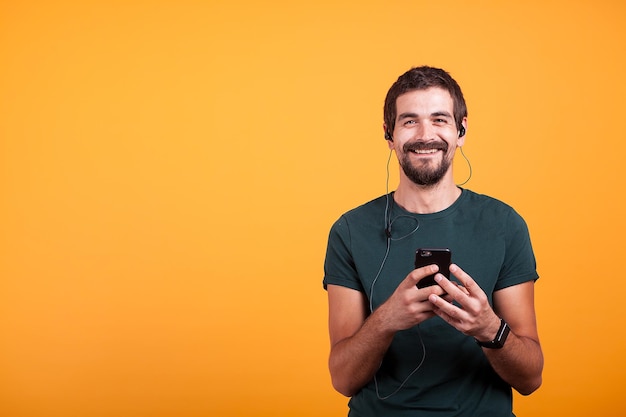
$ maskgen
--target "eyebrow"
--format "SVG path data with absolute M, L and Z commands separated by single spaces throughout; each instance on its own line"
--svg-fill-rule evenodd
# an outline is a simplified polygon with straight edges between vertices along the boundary
M 401 114 L 400 113 L 397 117 L 397 120 L 400 120 L 408 118 L 415 118 L 419 116 L 415 113 L 412 113 L 406 112 Z
M 406 113 L 402 113 L 397 116 L 397 120 L 400 120 L 410 118 L 417 118 L 419 115 L 415 113 L 409 112 L 404 112 Z M 430 117 L 447 117 L 451 118 L 452 116 L 449 112 L 445 111 L 438 111 L 431 113 Z

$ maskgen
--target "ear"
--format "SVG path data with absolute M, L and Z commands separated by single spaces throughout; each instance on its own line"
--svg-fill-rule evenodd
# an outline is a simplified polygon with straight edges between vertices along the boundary
M 468 127 L 467 126 L 467 118 L 465 117 L 462 122 L 462 125 L 465 130 L 465 134 L 462 136 L 458 137 L 457 142 L 457 146 L 460 147 L 464 145 L 466 136 L 467 136 Z
M 387 141 L 391 149 L 393 146 L 393 138 L 391 133 L 388 129 L 386 125 L 387 124 L 383 124 L 384 139 Z

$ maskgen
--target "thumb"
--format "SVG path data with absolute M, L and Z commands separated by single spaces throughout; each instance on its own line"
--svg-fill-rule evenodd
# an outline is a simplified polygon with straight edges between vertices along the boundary
M 411 286 L 415 286 L 420 280 L 429 275 L 436 273 L 439 269 L 437 265 L 433 264 L 434 265 L 429 265 L 413 270 L 404 280 L 401 285 L 406 288 L 410 288 Z

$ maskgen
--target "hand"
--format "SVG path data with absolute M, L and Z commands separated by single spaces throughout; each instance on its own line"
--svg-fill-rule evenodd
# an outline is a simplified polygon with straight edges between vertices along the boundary
M 461 332 L 482 341 L 488 341 L 494 338 L 500 326 L 500 320 L 489 304 L 487 296 L 477 283 L 457 265 L 452 264 L 449 271 L 460 281 L 461 287 L 439 274 L 436 275 L 435 280 L 438 284 L 449 296 L 444 299 L 437 294 L 429 294 L 429 301 L 434 305 L 433 312 Z M 451 301 L 456 301 L 461 307 L 454 305 Z
M 442 298 L 444 291 L 441 286 L 435 285 L 419 289 L 416 285 L 418 281 L 425 277 L 438 271 L 437 265 L 430 265 L 413 270 L 398 286 L 392 295 L 378 309 L 377 314 L 381 315 L 383 320 L 390 328 L 394 332 L 407 329 L 416 325 L 435 315 L 433 309 L 435 308 L 429 300 L 429 296 L 436 296 L 444 302 L 444 298 Z

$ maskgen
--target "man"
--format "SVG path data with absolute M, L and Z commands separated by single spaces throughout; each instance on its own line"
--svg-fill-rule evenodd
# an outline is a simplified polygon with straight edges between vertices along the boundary
M 461 89 L 446 71 L 430 67 L 417 67 L 400 76 L 388 92 L 384 108 L 384 133 L 390 150 L 395 152 L 400 164 L 400 179 L 396 191 L 369 202 L 344 214 L 331 228 L 326 256 L 324 286 L 328 291 L 331 351 L 329 365 L 333 387 L 349 398 L 350 416 L 490 416 L 512 416 L 512 388 L 526 396 L 542 385 L 543 356 L 539 341 L 534 308 L 534 283 L 538 276 L 527 227 L 523 219 L 510 207 L 495 199 L 460 188 L 454 183 L 452 165 L 456 149 L 464 145 L 467 128 L 467 111 Z M 449 248 L 452 254 L 451 278 L 436 273 L 436 285 L 418 288 L 416 284 L 423 278 L 438 271 L 435 265 L 414 269 L 416 248 Z

